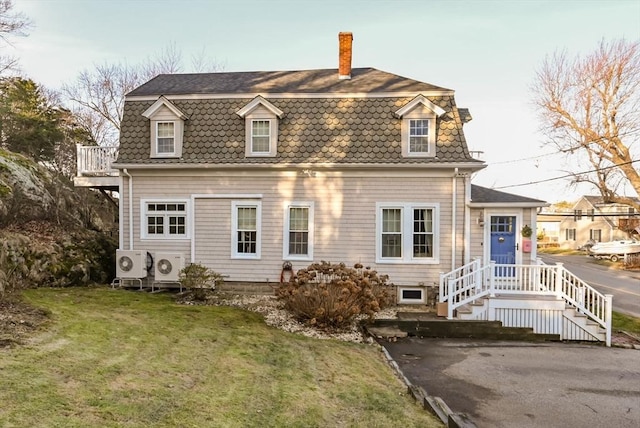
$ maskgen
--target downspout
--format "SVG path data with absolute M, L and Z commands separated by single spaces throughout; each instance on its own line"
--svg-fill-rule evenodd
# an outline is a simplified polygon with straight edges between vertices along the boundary
M 128 172 L 126 168 L 122 170 L 124 175 L 128 178 L 128 205 L 129 211 L 128 215 L 129 229 L 129 250 L 134 250 L 133 227 L 133 189 L 132 176 Z
M 463 182 L 464 186 L 464 219 L 464 241 L 463 256 L 462 258 L 464 266 L 469 263 L 471 258 L 470 256 L 471 250 L 471 238 L 470 209 L 469 205 L 471 197 L 470 190 L 470 179 L 469 174 L 465 174 Z
M 457 182 L 458 168 L 455 168 L 454 173 L 452 180 L 452 242 L 451 271 L 455 270 L 456 266 L 456 250 L 457 252 L 456 243 L 457 229 L 456 225 L 457 221 L 457 211 L 456 207 L 457 199 Z

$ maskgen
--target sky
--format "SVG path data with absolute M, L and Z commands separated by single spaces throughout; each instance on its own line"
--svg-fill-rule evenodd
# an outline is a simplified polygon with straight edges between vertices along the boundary
M 59 89 L 64 83 L 72 84 L 82 70 L 92 70 L 96 65 L 122 63 L 135 65 L 171 46 L 181 52 L 185 63 L 183 72 L 190 72 L 190 58 L 203 56 L 226 71 L 263 71 L 338 68 L 338 32 L 353 32 L 353 67 L 370 67 L 454 90 L 457 106 L 469 109 L 474 119 L 464 127 L 469 150 L 483 151 L 482 158 L 489 166 L 472 177 L 475 184 L 550 202 L 575 200 L 582 194 L 598 194 L 590 187 L 571 188 L 567 179 L 554 179 L 565 175 L 572 165 L 555 153 L 538 131 L 540 124 L 531 102 L 534 76 L 545 57 L 564 50 L 571 55 L 583 55 L 596 49 L 600 42 L 618 39 L 640 40 L 640 0 L 448 0 L 234 0 L 15 0 L 15 10 L 28 16 L 34 24 L 27 38 L 12 38 L 12 54 L 19 58 L 23 75 L 51 89 Z

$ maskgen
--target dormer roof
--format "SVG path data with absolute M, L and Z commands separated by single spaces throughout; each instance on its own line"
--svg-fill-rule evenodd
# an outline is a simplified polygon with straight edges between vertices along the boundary
M 242 108 L 236 112 L 237 115 L 243 118 L 254 110 L 259 106 L 262 106 L 279 118 L 282 118 L 284 112 L 262 97 L 263 96 L 257 95 L 252 101 L 247 104 Z
M 160 108 L 164 106 L 170 110 L 174 114 L 179 118 L 183 120 L 187 120 L 187 116 L 179 109 L 169 100 L 164 96 L 160 96 L 157 101 L 153 103 L 150 107 L 145 110 L 141 115 L 147 118 L 151 119 Z
M 417 106 L 422 105 L 434 112 L 434 114 L 438 117 L 442 116 L 445 112 L 445 110 L 430 101 L 422 95 L 418 95 L 409 102 L 395 112 L 396 117 L 402 118 L 406 114 L 411 111 L 415 109 Z

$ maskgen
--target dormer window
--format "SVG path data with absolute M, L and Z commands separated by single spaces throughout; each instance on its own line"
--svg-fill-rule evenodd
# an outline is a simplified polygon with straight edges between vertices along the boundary
M 409 119 L 409 154 L 429 154 L 429 120 L 425 119 Z
M 260 154 L 269 154 L 271 150 L 271 124 L 270 120 L 252 120 L 251 133 L 251 154 L 259 155 Z
M 278 132 L 278 120 L 283 116 L 283 112 L 261 96 L 258 96 L 236 113 L 241 117 L 245 119 L 245 132 L 246 136 L 245 151 L 245 157 L 273 157 L 277 155 Z
M 156 153 L 159 155 L 170 155 L 174 154 L 175 150 L 175 122 L 156 122 Z
M 436 157 L 436 120 L 445 113 L 444 109 L 436 105 L 423 96 L 419 95 L 396 112 L 396 116 L 402 120 L 401 135 L 402 153 L 404 157 Z
M 163 96 L 159 98 L 156 102 L 142 114 L 150 120 L 150 125 L 151 129 L 150 154 L 150 158 L 178 158 L 182 156 L 182 148 L 184 128 L 184 123 L 187 118 L 176 106 Z

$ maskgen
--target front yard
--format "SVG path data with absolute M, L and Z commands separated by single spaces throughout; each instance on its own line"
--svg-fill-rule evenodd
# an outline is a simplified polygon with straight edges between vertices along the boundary
M 260 315 L 232 307 L 176 305 L 169 294 L 153 294 L 104 288 L 30 289 L 24 293 L 27 302 L 52 313 L 48 325 L 26 340 L 25 345 L 0 348 L 0 426 L 9 427 L 87 427 L 164 427 L 184 426 L 211 427 L 333 426 L 376 427 L 400 426 L 409 427 L 441 426 L 439 420 L 425 411 L 406 394 L 406 389 L 383 360 L 377 346 L 314 339 L 284 332 L 266 325 Z

